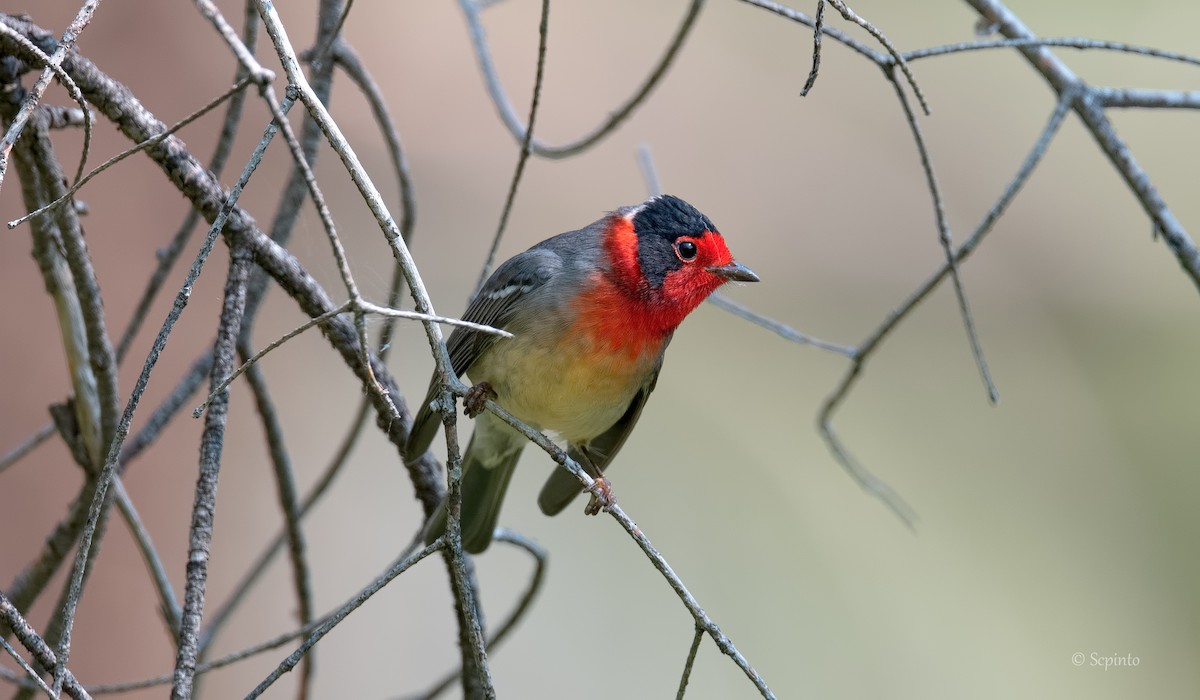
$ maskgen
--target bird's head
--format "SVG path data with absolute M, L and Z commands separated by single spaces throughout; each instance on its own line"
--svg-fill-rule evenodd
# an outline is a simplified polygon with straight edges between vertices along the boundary
M 711 220 L 687 202 L 670 195 L 659 195 L 638 206 L 619 210 L 610 217 L 607 244 L 613 277 L 626 294 L 654 309 L 663 322 L 673 327 L 721 285 L 729 281 L 755 282 L 759 279 L 751 270 L 735 261 L 723 238 Z

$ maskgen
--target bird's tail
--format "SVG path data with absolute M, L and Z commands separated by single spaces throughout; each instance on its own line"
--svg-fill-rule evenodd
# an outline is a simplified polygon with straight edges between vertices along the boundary
M 490 414 L 486 413 L 477 417 L 475 430 L 463 456 L 461 525 L 464 550 L 472 554 L 482 553 L 490 544 L 506 491 L 526 440 Z M 429 544 L 445 533 L 447 525 L 447 502 L 444 498 L 428 521 L 424 533 L 424 541 Z

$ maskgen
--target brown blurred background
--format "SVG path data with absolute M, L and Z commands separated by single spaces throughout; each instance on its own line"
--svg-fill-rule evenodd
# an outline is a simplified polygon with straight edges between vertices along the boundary
M 1200 298 L 1078 119 L 1070 117 L 1039 170 L 963 273 L 1002 402 L 987 405 L 949 288 L 939 289 L 879 350 L 836 422 L 851 450 L 909 501 L 921 518 L 914 533 L 843 475 L 814 429 L 816 412 L 847 366 L 844 358 L 791 344 L 706 305 L 677 334 L 654 398 L 611 475 L 622 503 L 781 698 L 1196 697 L 1200 690 L 1198 410 L 1200 406 Z M 797 97 L 810 65 L 811 31 L 738 2 L 710 2 L 675 66 L 645 106 L 600 146 L 567 161 L 531 160 L 500 253 L 502 257 L 645 196 L 634 149 L 649 144 L 666 191 L 683 196 L 711 216 L 763 283 L 727 291 L 731 297 L 828 341 L 858 343 L 942 258 L 916 152 L 891 88 L 870 64 L 829 40 L 813 94 Z M 344 30 L 383 87 L 409 153 L 419 201 L 413 249 L 439 312 L 460 311 L 498 219 L 518 151 L 488 98 L 455 3 L 357 3 Z M 546 589 L 518 633 L 491 658 L 502 698 L 671 697 L 693 628 L 677 599 L 614 522 L 581 517 L 582 504 L 553 521 L 537 512 L 533 496 L 552 462 L 530 449 L 501 518 L 552 552 Z M 1053 108 L 1053 94 L 1015 53 L 994 50 L 913 64 L 934 113 L 922 122 L 960 242 L 1009 181 Z M 665 46 L 687 2 L 554 3 L 538 136 L 559 144 L 593 128 L 638 86 Z M 390 697 L 424 688 L 455 664 L 453 619 L 443 566 L 429 561 L 393 583 L 317 647 L 317 698 Z M 188 3 L 104 3 L 80 42 L 81 50 L 168 123 L 186 115 L 229 86 L 235 62 Z M 383 570 L 418 527 L 419 511 L 393 448 L 371 427 L 333 492 L 306 521 L 318 611 L 330 610 Z M 31 255 L 27 227 L 0 235 L 0 451 L 37 429 L 69 389 L 56 322 Z M 167 672 L 175 658 L 126 527 L 114 519 L 79 614 L 70 666 L 87 683 L 109 683 Z M 86 187 L 87 229 L 114 334 L 124 327 L 153 263 L 187 208 L 148 159 L 131 158 Z M 265 360 L 303 492 L 330 459 L 361 393 L 353 378 L 318 335 L 307 334 Z M 208 611 L 218 605 L 281 523 L 264 447 L 245 387 L 237 383 L 219 493 Z M 1086 36 L 1199 54 L 1200 4 L 1013 0 L 1009 6 L 1042 36 Z M 64 512 L 80 480 L 63 447 L 50 443 L 0 477 L 0 586 L 8 586 Z M 181 594 L 200 422 L 182 416 L 125 479 Z M 1200 232 L 1197 115 L 1129 110 L 1111 115 L 1181 222 Z M 366 295 L 383 300 L 391 265 L 383 238 L 329 150 L 317 170 Z M 971 39 L 975 17 L 964 4 L 863 2 L 855 6 L 903 50 Z M 207 269 L 159 366 L 134 430 L 213 335 L 226 261 L 221 249 Z M 484 13 L 500 74 L 523 115 L 534 76 L 539 3 L 510 0 Z M 1125 55 L 1060 51 L 1084 79 L 1102 85 L 1200 90 L 1197 68 Z M 292 628 L 295 608 L 288 571 L 279 560 L 217 647 L 223 654 Z M 339 75 L 331 110 L 395 208 L 395 179 L 364 101 Z M 502 619 L 531 571 L 524 557 L 498 547 L 477 560 L 486 616 Z M 701 649 L 688 698 L 755 697 L 743 675 L 708 642 Z M 419 398 L 432 368 L 421 329 L 402 325 L 390 363 L 403 389 Z M 206 697 L 241 697 L 292 649 L 288 646 L 211 675 L 201 686 Z M 291 247 L 336 297 L 340 285 L 320 224 L 308 205 Z M 289 160 L 277 142 L 241 203 L 266 225 Z M 127 393 L 185 271 L 178 269 L 121 371 Z M 272 291 L 255 335 L 260 346 L 304 320 L 291 301 Z M 224 182 L 231 183 L 266 125 L 265 111 L 253 100 Z M 312 41 L 314 1 L 278 3 L 298 48 Z M 75 2 L 8 4 L 59 33 L 75 12 Z M 215 113 L 181 133 L 195 155 L 209 157 L 221 117 Z M 104 122 L 89 162 L 94 165 L 128 145 Z M 14 173 L 0 196 L 4 221 L 24 212 Z M 1094 668 L 1091 655 L 1138 657 L 1137 668 Z M 73 170 L 81 136 L 58 134 L 61 159 Z M 43 627 L 63 574 L 30 614 Z M 290 697 L 295 678 L 285 678 L 267 696 Z M 239 3 L 220 2 L 231 21 L 240 22 Z

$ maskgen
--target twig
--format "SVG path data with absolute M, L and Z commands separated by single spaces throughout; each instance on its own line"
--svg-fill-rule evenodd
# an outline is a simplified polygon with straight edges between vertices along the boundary
M 396 259 L 403 271 L 418 312 L 434 313 L 427 291 L 406 244 L 377 189 L 339 128 L 301 70 L 297 56 L 273 4 L 265 0 L 255 0 L 266 30 L 272 41 L 292 89 L 338 155 L 360 194 L 375 217 Z M 382 390 L 381 384 L 368 382 L 368 392 L 377 403 L 390 437 L 394 434 L 393 426 L 407 426 L 407 419 L 400 411 L 390 392 Z M 459 604 L 459 630 L 464 639 L 478 637 L 473 630 L 480 622 L 465 616 L 473 610 L 470 601 L 474 584 L 473 576 L 463 576 L 468 586 L 454 591 Z M 422 322 L 439 372 L 444 377 L 451 375 L 450 362 L 440 328 L 429 319 Z M 487 679 L 487 668 L 470 668 L 480 653 L 468 653 L 472 645 L 463 643 L 464 683 L 464 691 L 471 691 L 471 678 Z M 406 455 L 405 463 L 419 492 L 430 474 L 410 471 L 421 468 L 414 456 Z M 427 489 L 422 498 L 428 516 L 437 503 L 426 499 L 431 493 Z M 399 437 L 404 428 L 397 428 L 395 437 Z
M 469 647 L 474 662 L 469 666 L 464 662 L 464 676 L 473 671 L 476 677 L 469 679 L 464 677 L 464 690 L 473 689 L 468 695 L 480 695 L 488 700 L 494 700 L 496 696 L 487 659 L 487 651 L 482 622 L 473 585 L 467 571 L 470 559 L 463 551 L 461 533 L 462 479 L 462 455 L 458 441 L 456 400 L 446 383 L 441 396 L 442 407 L 441 414 L 447 446 L 446 470 L 447 474 L 447 524 L 444 538 L 452 586 L 460 611 L 460 617 L 468 621 L 467 627 L 460 632 L 464 645 Z
M 717 307 L 774 333 L 787 340 L 804 345 L 808 345 L 848 357 L 854 357 L 857 349 L 852 346 L 848 346 L 825 341 L 798 331 L 769 317 L 758 313 L 731 299 L 719 293 L 714 293 L 708 297 L 707 301 Z
M 691 30 L 705 0 L 693 0 L 664 54 L 646 79 L 632 97 L 611 113 L 607 120 L 587 135 L 562 145 L 549 145 L 532 138 L 529 143 L 530 151 L 536 155 L 554 159 L 567 157 L 583 151 L 614 131 L 648 96 L 661 80 L 673 62 Z M 459 0 L 459 4 L 468 22 L 473 46 L 491 98 L 505 124 L 515 139 L 524 139 L 527 129 L 521 122 L 500 81 L 493 62 L 475 0 Z
M 336 231 L 336 227 L 315 176 L 308 164 L 301 146 L 271 93 L 264 89 L 262 94 L 283 134 L 286 143 L 293 157 L 294 164 L 301 174 L 325 231 L 343 284 L 352 303 L 351 307 L 354 312 L 354 323 L 358 336 L 362 366 L 367 378 L 368 385 L 381 395 L 385 393 L 372 372 L 370 358 L 370 349 L 365 322 L 365 313 L 358 304 L 362 299 L 349 267 L 344 248 Z
M 465 327 L 480 332 L 493 334 L 503 337 L 513 337 L 510 332 L 482 324 L 451 318 L 379 306 L 362 300 L 357 305 L 352 301 L 346 301 L 340 306 L 311 319 L 273 341 L 241 365 L 214 388 L 208 399 L 193 410 L 193 418 L 199 418 L 216 392 L 222 391 L 227 387 L 251 366 L 256 363 L 264 356 L 305 331 L 346 312 L 356 306 L 363 311 L 390 317 L 427 321 Z
M 99 288 L 75 210 L 69 208 L 39 220 L 35 226 L 35 254 L 43 273 L 48 290 L 54 298 L 71 372 L 76 420 L 83 437 L 82 466 L 91 478 L 99 469 L 104 449 L 115 428 L 118 398 L 115 359 L 107 331 Z M 64 177 L 58 165 L 49 136 L 46 115 L 36 111 L 29 124 L 31 130 L 16 146 L 17 164 L 21 174 L 23 194 L 27 205 L 34 206 L 61 193 L 64 187 Z M 72 625 L 85 575 L 84 567 L 79 565 L 70 579 L 61 607 L 62 615 L 55 618 L 49 636 L 57 645 L 57 665 L 54 670 L 54 693 L 60 692 L 70 651 Z M 100 522 L 89 520 L 82 533 L 87 538 L 80 546 L 76 564 L 85 561 L 92 543 L 90 535 L 99 532 Z
M 929 106 L 921 90 L 904 57 L 895 47 L 885 34 L 871 23 L 857 14 L 841 0 L 827 0 L 830 4 L 842 14 L 843 18 L 856 24 L 864 29 L 881 44 L 896 63 L 906 79 L 926 117 L 930 114 Z
M 342 68 L 367 99 L 379 129 L 387 144 L 399 188 L 401 211 L 399 226 L 402 235 L 409 244 L 415 222 L 416 202 L 410 169 L 395 122 L 390 113 L 380 88 L 362 62 L 353 47 L 340 38 L 334 45 L 333 56 L 336 65 Z
M 166 280 L 168 274 L 189 240 L 200 216 L 199 209 L 191 207 L 170 244 L 157 255 L 158 263 L 148 282 L 117 347 L 118 363 L 122 360 L 143 322 L 153 301 Z M 219 179 L 227 163 L 238 130 L 246 96 L 245 90 L 237 90 L 229 100 L 220 132 L 208 168 L 215 178 Z M 259 28 L 257 13 L 247 5 L 243 31 L 243 43 L 253 52 Z M 250 71 L 240 63 L 234 79 L 235 84 L 245 84 Z
M 395 578 L 417 563 L 445 546 L 444 540 L 439 539 L 416 553 L 406 552 L 382 575 L 362 590 L 333 613 L 323 618 L 320 625 L 309 635 L 298 649 L 285 659 L 250 693 L 245 696 L 245 700 L 252 700 L 260 696 L 280 677 L 291 670 L 317 642 L 345 618 Z
M 666 561 L 632 519 L 616 504 L 609 506 L 608 511 L 634 540 L 681 600 L 695 621 L 714 641 L 722 652 L 730 657 L 745 674 L 763 697 L 772 700 L 775 696 L 759 673 L 753 668 L 733 643 L 707 614 Z M 557 464 L 566 469 L 582 484 L 585 490 L 596 493 L 598 487 L 593 479 L 564 451 L 542 433 L 533 429 L 518 419 L 494 401 L 490 400 L 485 403 L 488 410 L 515 429 L 547 453 Z
M 287 542 L 287 529 L 282 529 L 270 542 L 234 588 L 229 598 L 210 618 L 201 640 L 202 652 L 210 647 L 219 632 L 266 570 L 269 563 Z M 365 400 L 360 404 L 359 413 L 352 421 L 350 430 L 330 463 L 302 501 L 298 515 L 301 521 L 324 495 L 347 463 L 349 455 L 365 422 L 366 415 L 372 406 Z
M 308 634 L 326 622 L 327 618 L 322 618 L 305 626 L 215 659 L 198 664 L 196 670 L 197 678 L 209 671 L 236 663 L 245 659 L 279 647 L 289 642 Z M 88 686 L 87 690 L 93 695 L 125 693 L 135 690 L 170 684 L 173 678 L 172 674 L 164 674 L 158 676 L 126 682 Z
M 398 226 L 405 244 L 411 245 L 415 221 L 416 207 L 414 189 L 408 162 L 402 146 L 398 130 L 377 84 L 361 62 L 353 47 L 340 39 L 334 43 L 333 59 L 359 88 L 367 99 L 377 124 L 386 141 L 396 175 L 400 198 L 401 216 Z M 399 306 L 404 284 L 404 275 L 399 266 L 395 266 L 392 272 L 387 304 L 391 308 Z M 396 317 L 388 316 L 379 331 L 379 356 L 382 361 L 386 356 L 396 324 Z
M 817 8 L 813 25 L 813 40 L 812 63 L 810 71 L 805 83 L 800 92 L 801 97 L 807 96 L 814 85 L 819 72 L 824 21 L 825 0 L 818 0 Z M 683 687 L 679 691 L 682 698 Z
M 55 433 L 55 427 L 53 422 L 49 422 L 0 457 L 0 474 L 36 448 Z
M 490 654 L 507 637 L 530 608 L 543 582 L 548 554 L 539 544 L 517 532 L 503 527 L 496 529 L 493 535 L 493 541 L 511 544 L 527 552 L 533 557 L 535 566 L 530 582 L 517 605 L 507 618 L 488 639 L 486 647 Z M 410 700 L 431 700 L 444 692 L 462 672 L 460 667 L 445 676 L 430 690 L 415 696 Z
M 0 667 L 0 676 L 11 682 L 17 683 L 22 690 L 35 688 L 41 690 L 49 697 L 53 697 L 53 691 L 41 678 L 37 671 L 4 639 L 0 637 L 0 644 L 25 672 L 25 676 L 12 672 L 6 668 Z
M 142 522 L 134 505 L 119 476 L 114 476 L 112 486 L 116 504 L 128 526 L 149 573 L 159 598 L 160 609 L 172 640 L 177 642 L 180 623 L 180 607 L 175 597 L 171 583 L 149 533 Z
M 251 47 L 244 42 L 216 7 L 210 0 L 192 0 L 200 12 L 214 27 L 236 58 L 242 70 L 246 72 L 247 77 L 262 89 L 266 89 L 274 80 L 274 73 L 260 65 L 255 57 Z
M 160 142 L 177 131 L 203 116 L 240 91 L 249 83 L 249 79 L 242 79 L 224 93 L 164 131 L 131 147 L 107 160 L 79 179 L 60 196 L 35 210 L 8 222 L 8 228 L 12 229 L 33 218 L 59 206 L 68 200 L 81 188 L 96 176 L 128 157 Z
M 901 320 L 907 316 L 941 281 L 950 272 L 950 265 L 946 263 L 930 277 L 896 309 L 859 345 L 851 366 L 833 392 L 826 398 L 818 417 L 819 429 L 834 457 L 864 490 L 878 497 L 911 526 L 915 523 L 915 513 L 891 488 L 860 465 L 842 443 L 833 427 L 832 417 L 858 378 L 864 364 Z M 973 232 L 955 252 L 956 263 L 965 260 L 984 238 L 1034 170 L 1061 124 L 1074 99 L 1072 92 L 1061 97 L 1047 124 L 1016 174 L 1000 197 Z
M 1091 95 L 1105 108 L 1146 108 L 1169 109 L 1200 109 L 1200 91 L 1178 91 L 1124 88 L 1091 87 Z
M 1200 251 L 1151 182 L 1148 175 L 1135 160 L 1131 151 L 1118 135 L 1105 114 L 1101 101 L 1085 91 L 1080 93 L 1073 106 L 1115 169 L 1122 177 L 1158 230 L 1181 266 L 1200 290 Z M 1047 48 L 1034 46 L 1018 48 L 1034 69 L 1038 71 L 1059 95 L 1086 87 L 1065 64 Z M 980 15 L 996 25 L 1000 33 L 1009 38 L 1028 39 L 1036 38 L 1018 17 L 1002 4 L 993 0 L 966 0 Z
M 294 472 L 279 418 L 269 394 L 266 379 L 258 365 L 252 365 L 247 372 L 247 378 L 259 413 L 270 455 L 276 482 L 278 499 L 284 519 L 300 624 L 307 625 L 313 621 L 312 586 L 303 530 L 300 526 L 301 515 L 296 490 Z M 304 658 L 301 669 L 299 698 L 310 697 L 314 666 L 313 656 L 309 654 Z M 254 354 L 244 335 L 239 344 L 239 352 L 243 359 Z
M 188 400 L 200 387 L 211 371 L 213 354 L 211 345 L 203 350 L 186 373 L 161 403 L 151 413 L 140 430 L 126 441 L 120 456 L 119 473 L 145 449 L 152 444 Z
M 675 700 L 683 700 L 700 644 L 703 638 L 705 629 L 697 625 L 681 677 L 680 683 Z
M 23 129 L 56 72 L 55 68 L 60 66 L 67 54 L 71 51 L 78 36 L 90 21 L 101 0 L 84 0 L 75 17 L 64 32 L 62 37 L 58 42 L 53 54 L 47 57 L 38 49 L 39 58 L 44 60 L 45 66 L 41 75 L 26 97 L 4 136 L 0 140 L 0 185 L 2 185 L 7 166 L 9 152 L 20 136 Z M 81 107 L 85 113 L 85 141 L 76 178 L 82 173 L 90 146 L 91 133 L 90 120 L 86 105 L 81 102 Z M 70 89 L 69 81 L 63 84 Z
M 821 28 L 822 35 L 827 36 L 853 50 L 869 60 L 881 66 L 887 62 L 890 58 L 887 54 L 877 51 L 864 43 L 833 27 L 824 24 Z M 742 2 L 768 11 L 804 25 L 816 31 L 817 27 L 815 20 L 798 11 L 770 0 L 739 0 Z
M 38 664 L 44 669 L 54 669 L 58 667 L 58 660 L 50 647 L 27 622 L 13 602 L 0 590 L 0 618 L 13 632 L 16 637 L 31 654 Z M 69 670 L 63 669 L 61 676 L 61 688 L 69 695 L 77 700 L 85 700 L 91 697 Z
M 479 293 L 492 270 L 500 243 L 508 221 L 522 175 L 529 156 L 543 83 L 548 30 L 549 0 L 542 0 L 541 15 L 539 26 L 539 40 L 536 73 L 529 114 L 515 171 L 512 177 L 499 223 L 481 270 L 479 278 L 472 294 L 473 297 Z
M 201 622 L 205 601 L 209 555 L 215 518 L 216 496 L 228 411 L 228 391 L 220 393 L 209 405 L 201 439 L 199 471 L 189 533 L 188 559 L 184 599 L 171 695 L 172 700 L 187 700 L 191 698 L 197 660 Z M 214 386 L 232 370 L 245 305 L 246 287 L 249 274 L 250 254 L 244 248 L 234 247 L 230 253 L 230 262 L 215 346 L 211 382 Z
M 956 53 L 1003 48 L 1027 48 L 1058 47 L 1085 50 L 1103 50 L 1133 54 L 1196 65 L 1200 65 L 1200 57 L 1182 53 L 1124 43 L 1083 38 L 1064 37 L 1056 38 L 1043 38 L 1029 37 L 965 42 L 913 50 L 902 53 L 906 61 L 911 61 Z
M 954 254 L 952 234 L 946 219 L 944 202 L 920 125 L 908 102 L 907 98 L 893 73 L 888 73 L 889 79 L 894 88 L 917 148 L 928 190 L 931 196 L 938 233 L 938 239 L 949 267 L 949 274 L 971 350 L 990 402 L 995 405 L 999 400 L 999 394 L 992 378 L 983 352 L 960 273 Z

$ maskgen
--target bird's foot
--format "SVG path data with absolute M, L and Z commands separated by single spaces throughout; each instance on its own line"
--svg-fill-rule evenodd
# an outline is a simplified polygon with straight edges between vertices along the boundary
M 596 515 L 603 511 L 607 512 L 609 508 L 617 503 L 609 480 L 603 477 L 595 478 L 592 488 L 589 501 L 584 511 L 586 515 Z
M 498 395 L 487 382 L 481 382 L 470 387 L 464 395 L 463 402 L 467 416 L 473 419 L 483 412 L 487 401 L 496 399 Z

